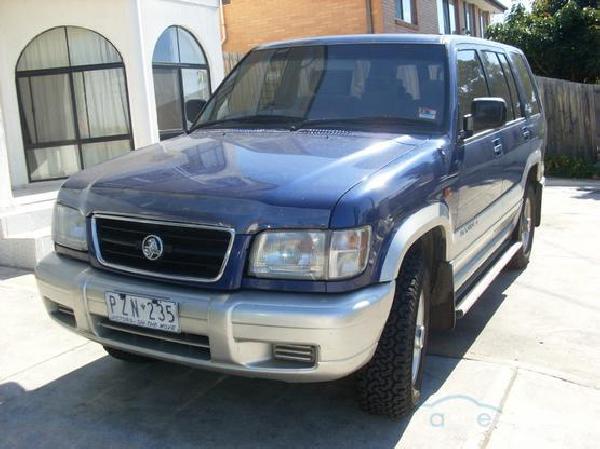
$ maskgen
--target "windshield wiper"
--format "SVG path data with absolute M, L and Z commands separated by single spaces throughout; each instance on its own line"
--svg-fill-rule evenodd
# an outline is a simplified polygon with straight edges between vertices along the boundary
M 285 128 L 289 128 L 290 124 L 302 121 L 302 117 L 294 116 L 263 114 L 258 114 L 256 115 L 252 115 L 220 119 L 197 124 L 193 129 L 208 128 L 214 128 L 235 126 L 244 125 L 284 125 Z
M 403 126 L 432 128 L 436 126 L 436 123 L 421 119 L 406 118 L 402 117 L 378 116 L 340 117 L 334 118 L 312 119 L 307 119 L 297 116 L 261 114 L 243 116 L 226 118 L 197 124 L 192 131 L 202 128 L 224 128 L 242 126 L 269 125 L 282 127 L 293 131 L 305 128 L 362 128 L 366 127 L 377 128 L 388 128 L 391 126 Z
M 314 119 L 307 119 L 292 126 L 293 130 L 305 128 L 318 127 L 330 127 L 337 128 L 352 127 L 352 128 L 368 126 L 369 127 L 387 127 L 395 125 L 400 126 L 404 125 L 416 127 L 423 126 L 430 128 L 435 127 L 436 123 L 420 119 L 407 118 L 401 117 L 379 116 L 361 116 L 357 117 L 334 118 Z

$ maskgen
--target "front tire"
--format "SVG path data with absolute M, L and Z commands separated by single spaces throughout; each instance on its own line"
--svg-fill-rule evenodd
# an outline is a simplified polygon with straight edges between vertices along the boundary
M 396 291 L 391 310 L 373 357 L 359 373 L 357 379 L 358 397 L 361 408 L 371 414 L 382 415 L 397 419 L 409 413 L 416 405 L 420 397 L 423 374 L 424 358 L 426 352 L 429 327 L 429 296 L 430 292 L 429 279 L 421 248 L 417 246 L 410 249 L 405 258 L 396 283 Z

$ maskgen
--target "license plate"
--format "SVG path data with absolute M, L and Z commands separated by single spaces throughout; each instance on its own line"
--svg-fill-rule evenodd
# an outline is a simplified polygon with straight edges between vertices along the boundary
M 105 292 L 105 298 L 108 310 L 108 316 L 111 321 L 119 322 L 151 329 L 176 333 L 180 332 L 180 328 L 177 303 L 168 300 L 122 293 L 112 292 Z

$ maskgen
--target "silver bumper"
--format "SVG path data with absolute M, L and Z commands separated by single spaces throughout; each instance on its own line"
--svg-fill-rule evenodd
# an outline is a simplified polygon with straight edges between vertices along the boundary
M 234 374 L 269 378 L 292 382 L 326 381 L 342 377 L 356 371 L 371 358 L 388 315 L 394 295 L 395 282 L 380 283 L 361 290 L 342 294 L 318 294 L 247 291 L 225 292 L 183 287 L 120 275 L 95 269 L 86 264 L 50 253 L 36 268 L 36 276 L 41 295 L 51 316 L 55 317 L 59 305 L 73 310 L 74 319 L 68 327 L 92 340 L 104 345 L 156 358 Z M 131 334 L 105 333 L 102 324 L 106 322 L 107 312 L 104 294 L 107 290 L 159 297 L 167 297 L 179 304 L 181 331 L 189 335 L 207 337 L 207 356 L 196 356 L 184 341 L 169 343 L 159 338 L 143 338 L 143 344 L 138 344 Z M 273 343 L 293 345 L 309 345 L 316 348 L 316 361 L 308 366 L 273 358 Z

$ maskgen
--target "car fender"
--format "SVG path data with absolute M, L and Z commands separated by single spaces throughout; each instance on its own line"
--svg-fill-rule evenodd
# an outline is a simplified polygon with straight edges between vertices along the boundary
M 529 173 L 532 167 L 537 165 L 537 169 L 534 175 L 535 182 L 533 183 L 535 198 L 535 205 L 534 222 L 535 226 L 540 226 L 541 222 L 541 214 L 544 178 L 544 166 L 542 153 L 540 149 L 537 149 L 529 155 L 526 162 L 525 169 L 522 175 L 521 188 L 521 197 L 522 197 L 529 181 Z
M 542 153 L 540 149 L 536 149 L 535 151 L 531 153 L 528 157 L 525 165 L 525 169 L 522 175 L 522 180 L 521 184 L 524 189 L 526 186 L 530 169 L 537 164 L 537 170 L 535 176 L 536 181 L 541 183 L 543 178 L 544 165 L 543 162 Z
M 449 210 L 447 205 L 442 202 L 436 202 L 420 209 L 409 215 L 394 231 L 387 252 L 384 257 L 380 274 L 379 281 L 384 282 L 396 279 L 406 253 L 413 243 L 433 229 L 440 226 L 443 230 L 446 241 L 444 260 L 449 262 L 452 249 L 451 241 L 453 236 Z

